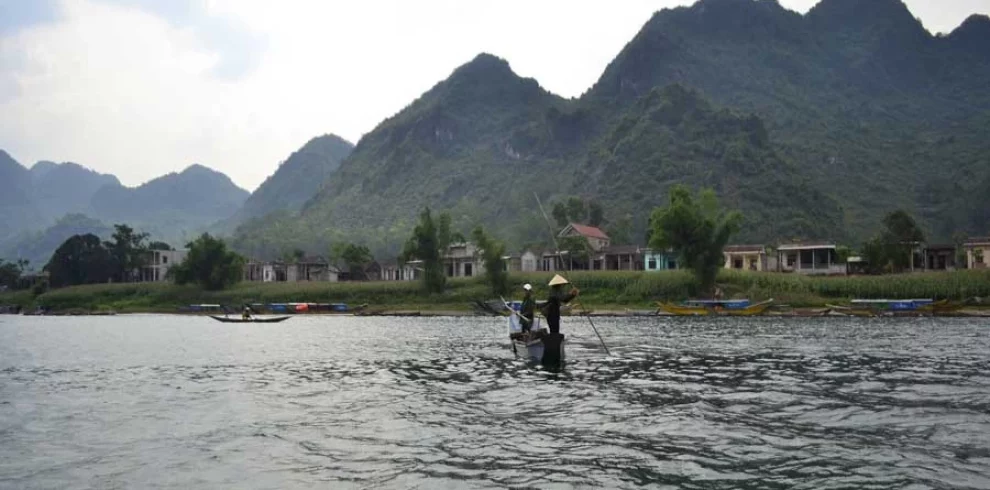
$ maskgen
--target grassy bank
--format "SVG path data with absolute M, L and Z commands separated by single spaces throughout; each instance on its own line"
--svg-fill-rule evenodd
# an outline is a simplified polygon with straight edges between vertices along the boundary
M 166 284 L 116 284 L 81 286 L 54 290 L 36 297 L 26 292 L 0 293 L 0 304 L 18 304 L 30 308 L 39 305 L 58 311 L 174 312 L 180 306 L 198 303 L 241 304 L 247 302 L 343 302 L 354 305 L 367 303 L 373 309 L 396 310 L 467 310 L 473 300 L 492 298 L 492 294 L 480 278 L 451 280 L 445 294 L 424 295 L 418 282 L 333 283 L 242 283 L 228 290 L 215 292 L 205 291 L 195 287 Z M 724 271 L 719 277 L 719 283 L 728 297 L 745 297 L 755 300 L 770 298 L 795 306 L 817 306 L 857 298 L 936 298 L 965 299 L 973 297 L 990 297 L 990 271 L 969 271 L 861 277 L 809 277 L 782 274 Z M 651 308 L 656 300 L 675 301 L 698 296 L 697 286 L 691 275 L 684 271 L 664 272 L 574 272 L 568 276 L 582 291 L 581 302 L 585 307 L 596 309 L 631 308 Z M 513 274 L 510 279 L 517 292 L 526 281 L 535 285 L 537 297 L 544 297 L 549 273 Z

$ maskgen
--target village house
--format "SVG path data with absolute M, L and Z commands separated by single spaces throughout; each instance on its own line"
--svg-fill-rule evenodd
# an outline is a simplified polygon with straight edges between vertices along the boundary
M 724 268 L 728 269 L 758 271 L 768 271 L 768 263 L 766 250 L 763 245 L 729 245 L 724 248 L 723 252 L 725 259 Z
M 963 249 L 966 255 L 966 265 L 968 269 L 986 269 L 988 260 L 990 260 L 990 237 L 981 237 L 967 240 L 963 245 Z
M 795 243 L 780 245 L 777 249 L 777 271 L 811 275 L 846 275 L 846 265 L 838 263 L 837 246 L 833 243 Z
M 294 262 L 288 263 L 281 261 L 257 261 L 253 260 L 246 263 L 244 267 L 243 280 L 253 282 L 338 282 L 340 271 L 325 259 L 321 257 L 306 257 Z
M 955 270 L 956 266 L 956 256 L 957 250 L 955 246 L 950 244 L 927 244 L 923 250 L 923 267 L 925 271 L 948 271 Z
M 611 245 L 604 249 L 599 257 L 593 261 L 593 270 L 626 271 L 641 271 L 645 269 L 644 254 L 645 249 L 636 245 Z
M 480 257 L 480 252 L 475 244 L 468 242 L 450 244 L 442 256 L 442 260 L 447 277 L 473 277 L 484 273 L 483 264 Z
M 187 254 L 187 250 L 149 250 L 145 252 L 145 265 L 139 268 L 136 274 L 136 279 L 141 282 L 159 282 L 168 280 L 168 272 L 171 268 L 185 260 Z
M 400 265 L 397 260 L 388 260 L 381 262 L 380 280 L 385 281 L 410 281 L 418 279 L 417 270 L 413 261 Z
M 670 250 L 662 251 L 658 251 L 650 249 L 644 249 L 643 254 L 644 271 L 652 271 L 675 270 L 679 268 L 677 258 L 677 254 Z

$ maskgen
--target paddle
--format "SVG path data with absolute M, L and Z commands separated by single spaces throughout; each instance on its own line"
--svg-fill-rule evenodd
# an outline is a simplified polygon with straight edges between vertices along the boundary
M 556 250 L 559 252 L 560 248 L 556 238 L 556 235 L 553 231 L 553 227 L 544 209 L 537 193 L 533 192 L 536 199 L 540 210 L 548 226 L 548 228 Z M 588 320 L 593 330 L 600 341 L 602 346 L 606 353 L 610 357 L 610 353 L 603 339 L 589 315 L 585 316 Z

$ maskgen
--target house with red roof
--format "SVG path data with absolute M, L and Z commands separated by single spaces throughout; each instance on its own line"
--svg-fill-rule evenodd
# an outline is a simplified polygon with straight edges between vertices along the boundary
M 570 223 L 558 234 L 558 238 L 579 237 L 583 237 L 588 241 L 591 251 L 596 252 L 600 252 L 609 246 L 610 240 L 607 234 L 597 227 L 574 223 Z

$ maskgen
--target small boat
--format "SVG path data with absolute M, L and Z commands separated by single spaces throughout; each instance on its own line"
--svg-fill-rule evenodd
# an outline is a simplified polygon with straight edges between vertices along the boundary
M 841 316 L 875 317 L 880 316 L 915 316 L 942 315 L 954 313 L 963 308 L 965 303 L 950 302 L 946 300 L 920 299 L 857 299 L 851 301 L 849 306 L 837 305 L 828 305 L 834 314 Z
M 276 323 L 281 322 L 290 318 L 289 316 L 273 317 L 262 318 L 254 317 L 246 319 L 239 317 L 229 317 L 210 315 L 210 318 L 212 318 L 223 323 Z
M 675 316 L 757 316 L 762 314 L 770 308 L 774 300 L 770 299 L 761 303 L 751 304 L 747 298 L 739 300 L 690 300 L 678 305 L 658 301 L 658 314 L 662 311 Z
M 553 334 L 539 326 L 540 319 L 536 318 L 530 332 L 523 332 L 520 324 L 520 320 L 518 311 L 521 306 L 521 302 L 516 301 L 511 303 L 502 303 L 508 311 L 508 326 L 509 336 L 513 351 L 516 356 L 524 359 L 529 362 L 546 366 L 559 366 L 565 361 L 565 336 L 561 334 Z

